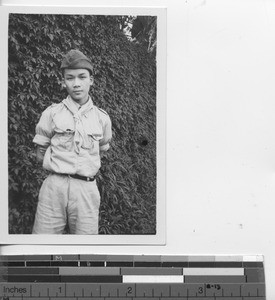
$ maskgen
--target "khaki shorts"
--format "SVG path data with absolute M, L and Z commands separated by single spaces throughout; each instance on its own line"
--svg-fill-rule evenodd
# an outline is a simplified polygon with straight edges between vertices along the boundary
M 44 181 L 40 190 L 38 203 L 33 230 L 33 234 L 62 234 L 67 223 L 71 234 L 98 234 L 98 220 L 100 201 L 100 195 L 97 186 L 96 181 L 88 182 L 79 179 L 75 179 L 65 175 L 51 174 Z

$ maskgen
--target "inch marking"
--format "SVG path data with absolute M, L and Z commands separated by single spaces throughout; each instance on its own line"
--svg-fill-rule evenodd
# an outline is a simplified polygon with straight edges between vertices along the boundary
M 238 297 L 265 297 L 265 287 L 264 283 L 257 284 L 256 287 L 253 283 L 241 284 L 236 284 L 232 283 L 228 284 L 189 284 L 144 284 L 136 283 L 132 285 L 125 284 L 85 283 L 74 283 L 76 284 L 65 283 L 64 285 L 47 283 L 34 283 L 30 284 L 14 283 L 0 284 L 0 296 L 4 297 L 6 296 L 18 298 L 55 297 L 61 298 L 62 297 L 66 298 L 73 297 L 77 298 L 82 296 L 83 298 L 91 296 L 92 297 L 117 297 L 158 297 L 162 298 L 169 297 Z

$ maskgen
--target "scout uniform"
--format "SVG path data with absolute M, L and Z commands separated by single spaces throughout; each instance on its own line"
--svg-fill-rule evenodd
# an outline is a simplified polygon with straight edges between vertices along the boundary
M 98 234 L 98 218 L 100 201 L 100 197 L 96 182 L 95 177 L 101 165 L 100 158 L 100 152 L 108 150 L 112 135 L 110 118 L 107 113 L 94 105 L 90 95 L 86 104 L 80 105 L 69 96 L 60 103 L 52 105 L 44 111 L 36 127 L 36 134 L 33 141 L 36 144 L 46 149 L 43 161 L 43 168 L 51 172 L 49 176 L 44 181 L 40 190 L 38 203 L 33 230 L 33 233 L 40 234 L 62 234 L 67 223 L 70 229 L 70 233 L 77 234 Z M 71 69 L 87 69 L 92 72 L 92 67 L 90 61 L 85 55 L 78 51 L 72 50 L 67 54 L 62 63 L 61 67 Z

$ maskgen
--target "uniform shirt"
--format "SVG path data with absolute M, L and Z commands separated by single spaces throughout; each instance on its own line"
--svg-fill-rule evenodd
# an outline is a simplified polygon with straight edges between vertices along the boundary
M 48 170 L 56 173 L 75 174 L 90 177 L 95 176 L 99 169 L 101 164 L 100 159 L 100 151 L 107 151 L 109 147 L 109 143 L 112 136 L 111 125 L 111 121 L 107 113 L 95 106 L 90 98 L 85 104 L 81 106 L 75 102 L 69 96 L 60 103 L 51 105 L 43 113 L 36 127 L 36 134 L 33 140 L 36 144 L 47 148 L 44 156 L 43 167 Z

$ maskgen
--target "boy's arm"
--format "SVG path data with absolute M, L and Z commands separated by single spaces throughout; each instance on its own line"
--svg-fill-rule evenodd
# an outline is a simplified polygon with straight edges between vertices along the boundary
M 51 114 L 51 110 L 48 108 L 43 112 L 39 121 L 36 127 L 36 133 L 34 138 L 32 142 L 36 144 L 36 158 L 38 162 L 42 164 L 43 162 L 44 156 L 47 149 L 49 147 L 51 138 L 53 134 L 52 118 Z
M 41 164 L 43 163 L 44 156 L 47 148 L 39 145 L 37 145 L 36 150 L 36 158 L 38 163 Z
M 112 136 L 112 127 L 110 117 L 107 115 L 103 116 L 105 117 L 103 129 L 103 137 L 100 141 L 99 145 L 100 149 L 100 155 L 101 155 L 106 152 L 109 148 L 110 146 L 109 144 L 111 140 Z

